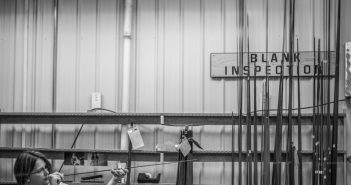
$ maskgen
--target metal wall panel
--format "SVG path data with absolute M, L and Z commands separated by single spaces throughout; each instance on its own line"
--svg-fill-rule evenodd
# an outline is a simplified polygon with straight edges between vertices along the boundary
M 90 97 L 92 92 L 102 92 L 102 107 L 113 110 L 119 110 L 120 79 L 121 39 L 121 24 L 122 8 L 121 1 L 101 1 L 97 0 L 89 1 L 75 0 L 77 1 L 63 0 L 60 3 L 59 23 L 58 72 L 58 104 L 57 110 L 65 112 L 70 111 L 75 111 L 84 112 L 90 108 Z
M 135 90 L 133 112 L 236 112 L 236 80 L 217 80 L 209 78 L 209 53 L 214 52 L 237 52 L 237 43 L 236 2 L 224 0 L 210 1 L 154 1 L 137 1 L 135 32 L 135 70 L 133 74 Z M 119 111 L 120 87 L 121 13 L 123 7 L 115 1 L 84 1 L 60 0 L 59 8 L 58 73 L 58 111 L 85 111 L 90 108 L 90 93 L 98 91 L 103 93 L 103 107 Z M 1 110 L 34 111 L 51 111 L 52 87 L 52 19 L 52 1 L 42 1 L 24 0 L 10 1 L 2 0 L 2 49 L 2 88 Z M 250 51 L 265 51 L 265 14 L 265 2 L 248 1 Z M 297 2 L 297 12 L 296 35 L 300 40 L 300 50 L 312 50 L 312 29 L 311 6 L 309 1 Z M 268 26 L 268 51 L 281 51 L 282 35 L 282 10 L 284 4 L 270 0 Z M 318 39 L 323 36 L 321 2 L 316 1 L 315 14 L 315 35 Z M 304 93 L 310 93 L 311 89 L 306 89 L 312 80 L 303 80 Z M 303 100 L 303 106 L 311 103 L 309 98 Z M 276 100 L 272 98 L 272 107 L 276 104 Z M 278 86 L 274 80 L 271 88 Z

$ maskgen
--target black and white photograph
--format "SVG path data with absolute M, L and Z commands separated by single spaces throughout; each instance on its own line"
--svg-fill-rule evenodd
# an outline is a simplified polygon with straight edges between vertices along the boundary
M 0 0 L 0 185 L 232 185 L 351 185 L 351 0 Z

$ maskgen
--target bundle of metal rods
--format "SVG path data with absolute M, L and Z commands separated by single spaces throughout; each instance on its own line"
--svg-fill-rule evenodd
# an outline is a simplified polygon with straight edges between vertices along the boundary
M 291 67 L 289 67 L 287 80 L 288 90 L 287 104 L 288 119 L 286 141 L 286 154 L 284 159 L 282 153 L 283 124 L 284 76 L 284 69 L 280 74 L 279 83 L 277 113 L 277 117 L 275 125 L 275 138 L 273 158 L 271 162 L 270 147 L 270 94 L 269 90 L 270 84 L 270 76 L 266 74 L 262 93 L 263 97 L 262 112 L 261 169 L 261 180 L 260 184 L 267 185 L 279 185 L 283 183 L 289 185 L 309 183 L 304 182 L 302 152 L 303 146 L 301 115 L 301 90 L 300 61 L 298 61 L 296 71 Z M 331 7 L 331 0 L 326 0 L 326 32 L 326 45 L 327 51 L 321 52 L 320 39 L 317 45 L 315 39 L 313 39 L 314 56 L 313 93 L 312 91 L 313 100 L 312 113 L 313 111 L 312 136 L 313 147 L 312 166 L 312 185 L 325 185 L 336 184 L 338 117 L 339 73 L 340 47 L 340 0 L 337 7 L 336 52 L 334 98 L 333 102 L 330 100 L 331 96 L 331 51 L 330 47 Z M 239 115 L 238 132 L 238 184 L 243 184 L 242 176 L 246 174 L 246 185 L 257 184 L 259 180 L 258 169 L 258 140 L 257 136 L 258 132 L 257 115 L 257 77 L 256 70 L 253 71 L 253 111 L 251 111 L 251 85 L 250 62 L 249 18 L 244 1 L 238 0 L 239 14 L 238 16 L 239 40 L 238 50 L 240 54 L 238 59 L 240 68 L 240 77 L 238 83 L 238 111 Z M 295 53 L 299 53 L 299 39 L 295 39 L 295 0 L 284 0 L 284 15 L 282 55 L 288 52 L 288 59 L 282 56 L 282 60 L 288 60 L 290 66 L 294 66 Z M 243 96 L 243 79 L 246 79 L 246 159 L 243 159 Z M 293 133 L 294 127 L 293 116 L 293 110 L 297 110 L 297 143 L 294 143 L 294 137 Z M 266 53 L 268 53 L 268 8 L 269 4 L 266 0 Z M 248 67 L 247 74 L 243 74 L 245 42 L 246 42 Z M 297 81 L 297 108 L 293 108 L 294 84 Z M 234 157 L 234 125 L 232 127 L 232 157 Z M 285 181 L 282 177 L 282 163 L 285 162 Z M 232 160 L 232 184 L 234 184 L 234 160 Z M 242 161 L 246 160 L 246 169 L 243 171 Z M 331 116 L 331 104 L 334 103 L 333 116 Z M 252 145 L 252 125 L 253 127 L 253 148 Z M 273 163 L 272 176 L 271 175 L 271 163 Z M 284 67 L 284 61 L 281 62 L 282 70 Z M 256 67 L 256 63 L 253 64 L 254 70 Z M 289 43 L 285 42 L 289 39 Z

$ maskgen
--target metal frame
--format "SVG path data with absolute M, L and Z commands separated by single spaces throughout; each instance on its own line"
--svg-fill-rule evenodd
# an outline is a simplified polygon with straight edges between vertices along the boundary
M 188 125 L 192 126 L 213 125 L 233 125 L 233 119 L 231 113 L 154 113 L 59 113 L 43 112 L 39 113 L 33 112 L 0 112 L 0 124 L 77 124 L 129 124 L 133 121 L 133 124 L 153 125 L 157 124 L 185 126 Z M 312 119 L 312 114 L 302 114 L 301 117 L 302 125 L 311 125 Z M 276 115 L 271 114 L 270 125 L 274 125 L 277 120 Z M 283 113 L 283 124 L 286 125 L 289 117 Z M 238 114 L 234 114 L 234 124 L 238 124 L 239 117 Z M 297 125 L 297 114 L 293 114 L 293 125 Z M 346 114 L 339 114 L 339 120 L 343 120 Z M 262 115 L 257 115 L 258 120 L 262 119 Z M 339 125 L 343 125 L 343 121 L 339 121 Z M 242 124 L 246 124 L 244 120 Z
M 145 113 L 61 113 L 9 112 L 0 112 L 0 124 L 74 124 L 132 124 L 136 124 L 155 125 L 159 124 L 167 126 L 180 126 L 191 125 L 195 126 L 212 125 L 232 125 L 234 121 L 237 126 L 239 117 L 236 113 L 233 118 L 231 113 Z M 42 152 L 49 158 L 63 160 L 65 152 L 93 152 L 104 153 L 108 160 L 128 161 L 128 150 L 102 150 L 80 149 L 60 149 L 38 148 L 26 148 L 0 147 L 0 158 L 8 158 L 12 159 L 25 150 L 37 150 Z M 234 161 L 238 163 L 239 155 L 238 151 L 194 151 L 193 156 L 200 162 L 232 162 L 232 156 Z M 131 161 L 157 162 L 162 161 L 177 161 L 177 152 L 146 151 L 132 151 Z M 344 176 L 343 180 L 346 184 L 346 167 L 345 163 L 346 151 L 344 149 L 338 151 L 337 158 L 337 162 L 344 162 Z M 313 114 L 301 114 L 301 120 L 303 125 L 312 125 Z M 301 153 L 303 162 L 312 162 L 313 151 L 303 151 Z M 338 119 L 339 125 L 344 125 L 346 113 L 340 113 Z M 271 117 L 269 125 L 274 126 L 277 119 L 276 115 Z M 293 125 L 297 126 L 298 117 L 297 114 L 293 114 Z M 288 118 L 286 113 L 283 117 L 283 124 L 287 126 Z M 258 151 L 258 161 L 262 163 L 261 156 L 263 151 Z M 246 160 L 246 151 L 242 151 L 242 160 Z M 274 152 L 270 150 L 270 161 L 272 161 L 274 156 Z M 282 160 L 286 159 L 286 152 L 282 150 Z M 345 128 L 344 131 L 343 142 L 345 145 Z M 263 118 L 260 114 L 257 119 Z
M 0 158 L 13 158 L 23 152 L 29 150 L 34 150 L 39 151 L 46 155 L 50 159 L 64 160 L 64 153 L 73 153 L 78 152 L 89 153 L 93 152 L 100 153 L 106 155 L 107 159 L 111 161 L 115 160 L 127 162 L 128 158 L 128 150 L 103 150 L 81 149 L 59 149 L 37 148 L 4 147 L 0 147 Z M 131 158 L 132 161 L 157 162 L 162 161 L 177 161 L 177 152 L 146 151 L 137 151 L 133 150 Z M 232 151 L 193 151 L 194 158 L 198 160 L 194 162 L 232 162 Z M 304 162 L 308 162 L 312 160 L 313 151 L 302 151 L 302 157 Z M 338 161 L 345 161 L 344 157 L 347 151 L 341 150 L 338 153 Z M 239 155 L 238 151 L 234 151 L 234 161 L 238 163 Z M 242 158 L 245 162 L 247 155 L 246 151 L 242 151 Z M 262 162 L 261 159 L 261 153 L 259 150 L 258 154 L 258 162 Z M 286 151 L 282 151 L 282 159 L 285 159 L 286 155 Z M 271 161 L 274 156 L 274 152 L 271 150 L 270 155 Z M 161 161 L 161 157 L 162 158 L 160 154 L 162 154 L 163 158 Z

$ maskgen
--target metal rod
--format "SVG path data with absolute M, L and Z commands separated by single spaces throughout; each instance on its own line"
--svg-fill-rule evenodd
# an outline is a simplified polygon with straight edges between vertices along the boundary
M 289 36 L 289 65 L 291 66 L 289 69 L 289 85 L 288 106 L 288 121 L 287 142 L 287 166 L 286 173 L 287 171 L 286 179 L 286 183 L 290 185 L 294 185 L 294 174 L 293 151 L 292 130 L 292 104 L 293 104 L 292 100 L 293 94 L 292 95 L 293 80 L 292 82 L 293 71 L 294 49 L 294 20 L 295 14 L 294 10 L 295 6 L 295 0 L 290 0 L 290 10 L 289 31 L 290 29 Z
M 240 76 L 241 77 L 239 81 L 239 123 L 238 138 L 239 166 L 239 175 L 238 179 L 239 181 L 239 185 L 242 185 L 242 124 L 243 126 L 242 119 L 242 103 L 243 79 L 243 53 L 244 47 L 243 49 L 244 40 L 243 42 L 244 14 L 244 2 L 243 0 L 239 0 L 239 47 L 239 51 L 240 55 L 239 56 Z
M 254 144 L 253 148 L 254 152 L 253 157 L 254 164 L 253 177 L 254 177 L 253 184 L 256 185 L 258 184 L 258 149 L 257 134 L 258 136 L 257 125 L 257 89 L 256 70 L 256 62 L 254 62 L 254 100 L 253 98 L 254 104 L 253 122 L 254 126 L 254 140 L 253 144 Z
M 53 35 L 54 39 L 53 46 L 53 73 L 52 80 L 53 85 L 52 92 L 52 112 L 56 112 L 57 96 L 57 64 L 58 36 L 58 9 L 59 3 L 58 5 L 58 0 L 54 0 L 54 6 L 53 4 L 54 14 L 54 31 Z M 56 148 L 56 124 L 52 124 L 51 132 L 52 130 L 51 137 L 51 148 Z
M 235 139 L 234 141 L 235 137 L 234 132 L 235 131 L 234 128 L 235 130 L 234 125 L 235 125 L 234 118 L 234 114 L 232 111 L 232 118 L 231 133 L 232 148 L 231 149 L 231 167 L 232 171 L 231 178 L 231 184 L 234 185 L 234 181 L 235 179 L 234 177 L 235 173 L 234 158 L 234 151 L 235 145 L 234 147 Z
M 128 138 L 128 152 L 127 165 L 127 169 L 130 169 L 131 167 L 131 163 L 132 159 L 131 161 L 132 153 L 132 144 L 130 138 Z M 130 185 L 131 181 L 131 177 L 129 172 L 127 175 L 127 180 L 126 184 L 129 185 Z M 133 121 L 131 124 L 131 128 L 133 128 Z
M 316 113 L 317 123 L 316 127 L 317 125 L 316 131 L 317 135 L 316 150 L 317 154 L 316 155 L 317 160 L 316 169 L 317 167 L 315 174 L 316 172 L 316 184 L 320 184 L 320 177 L 321 167 L 320 169 L 321 164 L 320 162 L 321 158 L 320 147 L 321 149 L 320 141 L 321 135 L 320 131 L 321 123 L 321 119 L 320 115 L 321 110 L 320 106 L 316 109 L 317 111 Z M 321 95 L 321 82 L 320 84 L 321 78 L 321 74 L 320 55 L 320 39 L 318 39 L 317 61 L 317 67 L 318 71 L 317 72 L 317 97 L 316 102 L 317 100 L 317 105 L 320 105 Z
M 145 167 L 154 166 L 164 165 L 177 163 L 190 162 L 197 161 L 197 159 L 192 159 L 194 160 L 187 160 L 172 162 L 167 162 L 155 164 L 146 165 L 134 166 L 128 167 L 124 169 L 132 169 Z M 102 172 L 111 171 L 111 169 L 107 169 L 109 170 L 100 170 L 96 171 L 84 172 L 72 174 L 63 175 L 66 176 L 64 177 L 77 175 L 83 174 L 94 173 Z
M 315 38 L 313 38 L 313 51 L 314 55 L 313 62 L 314 66 L 313 83 L 313 92 L 312 96 L 313 100 L 313 108 L 312 113 L 313 111 L 312 133 L 313 131 L 312 136 L 313 152 L 312 159 L 312 185 L 316 185 L 316 159 L 317 161 L 316 153 L 317 155 L 316 146 L 317 139 L 316 136 L 316 114 L 315 116 L 316 110 L 316 51 L 315 42 Z
M 248 185 L 252 185 L 252 165 L 251 138 L 251 113 L 250 115 L 251 107 L 251 103 L 250 98 L 251 94 L 250 85 L 250 52 L 249 33 L 249 18 L 247 15 L 247 22 L 246 26 L 247 30 L 246 30 L 248 35 L 247 36 L 247 59 L 248 67 L 247 86 L 247 93 L 246 91 L 247 97 L 247 113 L 246 118 L 247 118 L 246 122 L 247 122 L 246 126 L 247 130 L 247 148 L 246 146 L 247 152 L 247 183 Z
M 327 159 L 326 163 L 331 162 L 331 135 L 331 122 L 330 115 L 331 117 L 330 102 L 330 96 L 331 96 L 330 92 L 331 87 L 330 83 L 331 77 L 331 57 L 330 52 L 331 52 L 330 48 L 331 44 L 330 42 L 331 38 L 331 0 L 328 0 L 328 23 L 327 28 L 328 30 L 327 35 L 328 33 L 327 46 L 327 59 L 328 63 L 327 72 L 327 102 L 327 106 L 326 131 L 327 135 L 326 140 L 327 140 L 326 145 L 326 153 Z M 330 165 L 326 164 L 326 178 L 327 184 L 332 185 L 330 175 L 331 177 L 331 171 Z
M 84 125 L 85 124 L 81 124 L 81 126 L 75 138 L 74 139 L 74 140 L 71 146 L 71 149 L 73 149 L 80 134 Z M 63 161 L 59 169 L 59 172 L 62 170 L 64 163 Z
M 302 150 L 302 144 L 301 125 L 301 108 L 300 110 L 301 104 L 301 99 L 300 80 L 300 61 L 297 61 L 297 77 L 298 99 L 298 183 L 299 185 L 303 185 L 303 181 L 302 164 L 302 158 L 301 154 Z M 297 44 L 296 42 L 297 48 L 297 55 L 299 52 L 299 41 L 297 38 Z
M 317 108 L 327 105 L 329 103 L 324 103 L 322 104 L 321 104 L 314 106 L 301 107 L 300 110 L 310 109 Z M 349 98 L 344 98 L 346 99 L 340 99 L 336 101 L 339 102 L 345 101 L 351 99 Z M 278 109 L 272 109 L 268 110 L 269 112 L 274 111 L 278 111 Z M 262 109 L 260 110 L 255 111 L 258 112 L 263 112 L 267 110 Z M 298 110 L 298 108 L 292 108 L 293 112 L 295 110 Z M 332 101 L 331 100 L 330 104 L 334 104 L 336 102 Z M 281 109 L 284 111 L 288 111 L 290 109 Z M 251 113 L 251 114 L 255 112 L 253 111 L 249 113 Z
M 281 60 L 282 70 L 280 75 L 279 84 L 278 101 L 277 114 L 277 118 L 275 136 L 275 145 L 274 152 L 275 150 L 273 169 L 273 173 L 272 184 L 275 185 L 280 185 L 281 183 L 281 164 L 282 142 L 282 131 L 283 119 L 282 115 L 283 107 L 283 93 L 284 77 L 283 79 L 284 73 L 284 58 L 283 56 L 285 51 L 286 39 L 286 15 L 287 13 L 286 8 L 287 4 L 287 0 L 284 0 L 284 14 L 283 19 L 284 17 L 283 23 L 284 21 L 283 28 L 283 35 L 282 56 L 282 62 Z
M 324 123 L 325 119 L 324 118 L 325 111 L 324 107 L 326 106 L 321 106 L 320 115 L 320 173 L 321 171 L 320 178 L 320 183 L 323 185 L 324 179 L 324 168 L 323 170 L 324 164 L 324 153 L 323 149 L 324 145 Z M 320 81 L 321 85 L 321 89 L 320 94 L 321 92 L 320 99 L 321 104 L 324 104 L 324 98 L 325 94 L 324 93 L 325 89 L 324 84 L 324 71 L 325 67 L 324 66 L 324 62 L 323 64 L 320 57 L 321 76 Z M 322 55 L 321 50 L 319 50 L 320 56 Z
M 262 87 L 262 102 L 261 111 L 262 116 L 261 123 L 261 146 L 260 151 L 262 155 L 260 156 L 261 166 L 260 183 L 262 185 L 264 185 L 264 172 L 263 174 L 264 168 L 265 153 L 264 148 L 264 140 L 265 136 L 264 127 L 266 126 L 265 123 L 265 115 L 264 106 L 265 106 L 263 102 L 263 98 L 265 98 L 265 82 Z
M 338 103 L 334 103 L 333 112 L 333 119 L 332 140 L 332 147 L 331 164 L 332 162 L 331 169 L 331 184 L 336 184 L 337 180 L 337 163 L 336 165 L 337 160 L 337 156 L 338 136 Z M 336 32 L 337 36 L 336 43 L 336 54 L 335 75 L 335 84 L 334 90 L 335 88 L 334 95 L 334 102 L 338 102 L 339 94 L 339 75 L 340 55 L 340 30 L 341 4 L 341 0 L 339 0 L 338 3 L 338 7 L 337 12 L 338 10 L 337 19 L 337 28 Z
M 52 112 L 56 112 L 57 96 L 57 70 L 58 44 L 58 22 L 59 0 L 54 0 L 54 33 L 53 38 L 54 36 L 53 45 L 53 75 L 52 80 L 53 78 L 52 100 Z
M 313 111 L 312 134 L 313 153 L 312 158 L 312 185 L 317 185 L 316 173 L 317 167 L 317 137 L 316 108 L 316 72 L 319 70 L 316 70 L 316 47 L 315 28 L 315 0 L 312 0 L 312 24 L 313 44 L 313 66 L 314 70 L 313 77 L 313 95 L 312 93 L 313 101 L 313 108 L 312 113 Z
M 269 119 L 269 111 L 270 104 L 269 83 L 269 79 L 267 71 L 266 70 L 265 81 L 265 108 L 264 131 L 264 158 L 263 171 L 264 169 L 263 184 L 266 185 L 270 185 L 270 140 Z M 267 59 L 268 49 L 268 32 L 269 18 L 268 20 L 269 14 L 269 2 L 270 1 L 266 0 L 266 7 L 265 14 L 266 12 L 265 18 L 266 24 L 266 28 L 265 32 L 266 36 L 266 57 Z M 267 61 L 266 66 L 268 65 Z

